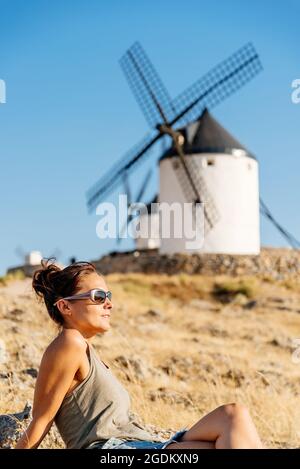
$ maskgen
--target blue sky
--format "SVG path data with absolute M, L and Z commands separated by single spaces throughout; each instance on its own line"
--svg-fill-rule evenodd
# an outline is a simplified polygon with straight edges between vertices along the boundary
M 142 43 L 173 98 L 209 69 L 249 41 L 253 42 L 263 62 L 264 71 L 242 89 L 212 110 L 213 114 L 230 132 L 256 155 L 260 164 L 260 185 L 261 195 L 277 217 L 291 232 L 300 237 L 299 205 L 300 143 L 300 106 L 291 102 L 291 81 L 300 77 L 299 30 L 300 2 L 290 0 L 274 2 L 221 0 L 153 1 L 39 0 L 0 0 L 0 79 L 5 80 L 7 88 L 7 103 L 0 106 L 0 152 L 1 242 L 0 275 L 9 267 L 21 262 L 15 251 L 18 245 L 25 251 L 39 249 L 46 257 L 58 248 L 61 252 L 61 261 L 66 263 L 72 254 L 82 260 L 94 259 L 117 247 L 113 240 L 102 240 L 96 237 L 97 215 L 87 213 L 85 192 L 100 176 L 148 131 L 148 126 L 129 89 L 118 62 L 125 50 L 137 39 Z M 262 219 L 261 236 L 263 245 L 285 246 L 285 242 L 270 224 Z M 157 170 L 145 197 L 149 200 L 157 189 Z M 137 191 L 141 172 L 145 171 L 146 166 L 131 176 L 132 185 Z M 121 249 L 133 247 L 129 240 L 121 245 Z M 151 165 L 159 153 L 153 153 Z

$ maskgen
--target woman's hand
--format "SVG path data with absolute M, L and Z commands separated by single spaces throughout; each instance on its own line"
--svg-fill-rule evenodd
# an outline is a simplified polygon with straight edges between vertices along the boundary
M 27 429 L 22 435 L 14 449 L 32 449 L 37 448 L 50 429 L 52 425 L 53 419 L 50 423 L 42 419 L 35 419 L 33 418 L 30 424 Z

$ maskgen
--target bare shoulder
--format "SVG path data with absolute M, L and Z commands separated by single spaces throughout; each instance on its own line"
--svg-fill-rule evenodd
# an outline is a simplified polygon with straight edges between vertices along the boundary
M 87 344 L 83 337 L 77 330 L 73 329 L 64 329 L 48 346 L 45 351 L 43 355 L 43 361 L 52 361 L 54 357 L 56 360 L 61 359 L 64 361 L 70 359 L 74 362 L 77 361 L 76 357 L 79 361 L 86 352 Z
M 77 372 L 82 369 L 82 365 L 86 354 L 87 343 L 78 331 L 64 330 L 47 346 L 42 358 L 35 387 L 35 391 L 33 407 L 33 415 L 37 416 L 46 414 L 49 421 L 54 418 L 65 396 L 74 384 L 74 378 Z

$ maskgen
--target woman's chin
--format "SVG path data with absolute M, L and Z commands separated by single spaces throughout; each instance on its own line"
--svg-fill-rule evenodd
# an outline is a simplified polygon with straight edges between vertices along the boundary
M 97 332 L 105 332 L 109 330 L 110 330 L 111 327 L 109 323 L 105 324 L 102 323 L 100 326 L 98 323 L 97 328 Z

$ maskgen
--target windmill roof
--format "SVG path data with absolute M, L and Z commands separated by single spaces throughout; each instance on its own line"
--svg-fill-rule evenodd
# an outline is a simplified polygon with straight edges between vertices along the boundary
M 207 109 L 205 109 L 199 119 L 178 130 L 183 134 L 185 141 L 183 148 L 185 154 L 208 153 L 215 153 L 230 154 L 246 156 L 257 159 L 237 140 L 211 115 Z M 173 147 L 170 147 L 162 156 L 159 160 L 174 156 L 176 153 Z

